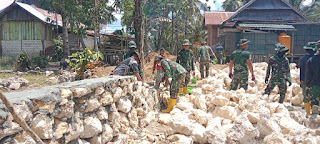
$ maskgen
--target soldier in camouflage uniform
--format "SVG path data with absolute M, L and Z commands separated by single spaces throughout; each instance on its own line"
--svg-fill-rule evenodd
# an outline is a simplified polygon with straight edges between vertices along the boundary
M 160 85 L 160 83 L 163 73 L 163 71 L 162 67 L 156 64 L 156 57 L 154 63 L 153 67 L 153 71 L 152 74 L 154 75 L 155 70 L 157 69 L 157 72 L 155 85 L 155 89 L 158 89 Z M 164 56 L 165 50 L 166 49 L 162 48 L 160 49 L 160 53 L 159 55 L 163 57 L 165 60 L 165 54 Z
M 225 57 L 224 49 L 219 43 L 216 45 L 216 49 L 217 63 L 219 64 L 223 64 L 224 62 L 223 57 Z
M 212 49 L 208 46 L 205 44 L 208 44 L 204 41 L 203 43 L 202 41 L 202 47 L 200 47 L 197 54 L 198 54 L 197 57 L 197 61 L 198 59 L 200 63 L 200 67 L 201 77 L 202 79 L 209 76 L 209 66 L 210 62 L 213 57 L 216 59 L 216 58 L 215 54 L 214 54 Z M 206 71 L 206 75 L 204 75 L 204 68 Z
M 314 50 L 318 52 L 307 61 L 306 76 L 306 84 L 307 88 L 306 89 L 310 90 L 310 101 L 312 109 L 312 114 L 318 114 L 319 112 L 318 105 L 319 107 L 320 91 L 320 39 L 316 44 L 316 45 Z
M 161 111 L 163 112 L 168 113 L 172 110 L 176 103 L 177 96 L 179 95 L 179 88 L 184 85 L 185 75 L 186 77 L 187 70 L 179 64 L 173 61 L 166 59 L 165 59 L 160 55 L 156 57 L 156 64 L 162 67 L 164 71 L 164 77 L 170 80 L 168 80 L 170 84 L 170 96 L 168 104 L 167 109 Z
M 311 42 L 307 44 L 309 45 L 303 47 L 306 51 L 307 54 L 300 58 L 298 67 L 300 68 L 300 86 L 303 90 L 303 94 L 304 98 L 303 100 L 305 107 L 306 113 L 306 117 L 308 118 L 310 114 L 311 110 L 310 99 L 309 94 L 309 90 L 306 89 L 306 80 L 305 82 L 306 69 L 307 61 L 313 56 L 315 52 L 314 50 L 315 46 L 315 42 Z
M 284 56 L 287 51 L 288 53 L 289 49 L 282 45 L 278 44 L 277 43 L 276 48 L 277 54 L 271 57 L 269 61 L 267 70 L 266 74 L 265 83 L 268 84 L 265 90 L 265 94 L 271 95 L 270 94 L 276 85 L 277 87 L 278 85 L 280 92 L 280 96 L 279 103 L 283 103 L 284 99 L 285 99 L 285 95 L 287 91 L 287 86 L 286 82 L 290 83 L 289 84 L 290 87 L 291 85 L 291 77 L 290 73 L 289 60 Z M 269 78 L 271 70 L 272 70 L 271 78 L 269 82 Z
M 138 53 L 138 48 L 137 50 L 136 43 L 134 41 L 130 41 L 128 45 L 129 49 L 129 51 L 128 52 L 124 54 L 124 59 L 126 59 L 130 57 L 131 57 L 131 53 L 135 52 Z
M 240 86 L 240 88 L 244 88 L 246 90 L 248 87 L 248 66 L 251 73 L 252 79 L 254 82 L 255 78 L 253 68 L 251 60 L 251 56 L 250 52 L 247 51 L 248 47 L 248 45 L 250 41 L 246 39 L 240 39 L 240 41 L 238 45 L 239 47 L 239 49 L 237 49 L 232 53 L 230 62 L 229 67 L 229 76 L 232 80 L 230 88 L 230 90 L 234 90 L 238 89 L 239 84 Z M 232 73 L 233 67 L 234 65 L 234 73 Z
M 193 71 L 193 75 L 195 75 L 194 68 L 193 52 L 189 49 L 189 47 L 191 44 L 188 39 L 185 39 L 183 43 L 184 49 L 181 50 L 178 54 L 176 62 L 183 66 L 188 72 L 186 75 L 185 79 L 185 83 L 183 89 L 183 93 L 186 94 L 187 94 L 188 88 L 188 84 L 190 81 L 191 76 L 190 75 L 191 70 Z

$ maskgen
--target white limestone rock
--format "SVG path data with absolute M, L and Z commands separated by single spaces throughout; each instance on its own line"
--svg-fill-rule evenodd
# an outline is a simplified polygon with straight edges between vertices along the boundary
M 264 138 L 263 142 L 266 144 L 291 144 L 291 142 L 284 138 L 283 134 L 281 133 L 273 133 L 269 135 Z
M 205 137 L 206 128 L 198 123 L 194 123 L 196 124 L 193 124 L 193 127 L 194 129 L 191 134 L 191 138 L 192 138 L 194 142 L 203 143 L 208 143 L 208 140 L 206 136 Z
M 108 114 L 105 108 L 104 107 L 100 107 L 96 113 L 97 113 L 97 116 L 99 120 L 108 120 Z
M 230 119 L 230 120 L 234 121 L 237 116 L 237 112 L 236 108 L 229 106 L 225 106 L 218 108 L 216 113 L 212 114 L 215 116 L 218 116 L 226 119 Z
M 73 97 L 74 97 L 78 98 L 86 95 L 92 93 L 92 90 L 87 88 L 74 88 L 72 92 L 73 92 Z
M 102 132 L 102 125 L 99 119 L 95 117 L 85 117 L 84 120 L 84 131 L 81 133 L 80 138 L 91 138 L 98 135 L 98 134 Z
M 226 98 L 222 96 L 217 96 L 213 98 L 212 103 L 219 106 L 224 106 L 228 105 L 229 99 Z
M 171 143 L 182 144 L 193 144 L 193 142 L 192 138 L 188 137 L 184 135 L 179 134 L 175 134 L 170 136 L 166 139 Z
M 99 102 L 100 102 L 102 106 L 106 106 L 112 104 L 113 102 L 114 101 L 111 93 L 107 91 L 108 92 L 103 93 L 101 97 L 100 98 Z
M 131 112 L 130 111 L 132 107 L 132 105 L 131 101 L 127 98 L 123 97 L 119 99 L 116 104 L 117 106 L 118 111 L 125 113 Z
M 95 99 L 90 99 L 88 100 L 88 104 L 85 110 L 85 112 L 91 112 L 97 110 L 100 106 L 101 105 L 97 98 L 93 98 Z
M 31 129 L 42 139 L 49 139 L 53 138 L 53 126 L 54 120 L 50 118 L 43 114 L 37 114 L 33 119 L 31 125 Z
M 111 125 L 105 124 L 104 127 L 104 131 L 101 135 L 102 140 L 101 140 L 103 144 L 110 142 L 113 138 L 113 129 L 109 126 Z

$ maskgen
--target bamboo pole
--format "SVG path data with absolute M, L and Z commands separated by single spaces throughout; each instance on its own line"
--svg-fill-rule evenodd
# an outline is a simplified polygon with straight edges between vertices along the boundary
M 0 98 L 7 108 L 10 113 L 11 113 L 13 117 L 15 122 L 19 124 L 35 141 L 38 144 L 44 144 L 44 143 L 32 130 L 27 124 L 24 119 L 23 119 L 14 111 L 13 107 L 6 97 L 2 92 L 1 90 L 0 93 Z

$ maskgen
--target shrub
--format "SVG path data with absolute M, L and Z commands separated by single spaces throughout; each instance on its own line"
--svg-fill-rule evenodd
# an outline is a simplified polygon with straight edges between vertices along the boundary
M 83 75 L 87 68 L 87 64 L 90 63 L 92 63 L 97 60 L 105 58 L 101 52 L 96 52 L 92 49 L 94 48 L 86 48 L 82 51 L 84 52 L 80 52 L 72 53 L 72 55 L 68 57 L 71 59 L 66 59 L 66 62 L 70 64 L 69 65 L 77 71 L 77 76 L 81 79 L 85 78 L 84 77 Z
M 28 59 L 27 55 L 23 53 L 20 53 L 17 58 L 18 62 L 17 60 L 18 65 L 19 63 L 20 65 L 21 70 L 23 70 L 23 72 L 26 68 L 30 69 L 30 64 L 31 64 Z
M 15 61 L 14 57 L 4 57 L 0 58 L 0 69 L 5 70 L 13 70 L 15 67 Z
M 34 57 L 33 56 L 32 61 L 34 67 L 46 68 L 48 64 L 48 59 L 46 57 L 42 56 L 36 56 L 38 57 Z
M 53 39 L 54 47 L 55 45 L 52 57 L 52 61 L 51 59 L 52 62 L 57 62 L 61 60 L 63 51 L 63 41 L 61 37 L 59 35 L 58 39 Z

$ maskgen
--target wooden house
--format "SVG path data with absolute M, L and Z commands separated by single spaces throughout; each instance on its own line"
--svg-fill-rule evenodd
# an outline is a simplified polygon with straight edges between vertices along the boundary
M 46 48 L 47 48 L 53 45 L 52 41 L 53 35 L 53 27 L 51 26 L 57 25 L 62 26 L 61 17 L 60 15 L 48 12 L 35 6 L 19 2 L 14 2 L 4 9 L 1 10 L 0 17 L 0 42 L 1 56 L 15 56 L 24 51 L 31 55 L 36 56 L 40 55 L 40 52 L 44 52 Z
M 282 42 L 279 38 L 284 32 L 289 39 L 286 43 L 286 46 L 291 48 L 289 56 L 292 61 L 297 60 L 301 55 L 306 54 L 302 47 L 311 41 L 316 41 L 320 39 L 320 23 L 311 21 L 298 10 L 284 0 L 252 0 L 238 10 L 229 18 L 222 23 L 219 27 L 220 33 L 218 41 L 225 47 L 226 56 L 230 56 L 233 51 L 237 48 L 238 41 L 242 38 L 246 38 L 250 40 L 249 49 L 248 49 L 252 54 L 252 58 L 254 62 L 268 61 L 268 58 L 275 53 L 275 43 Z

